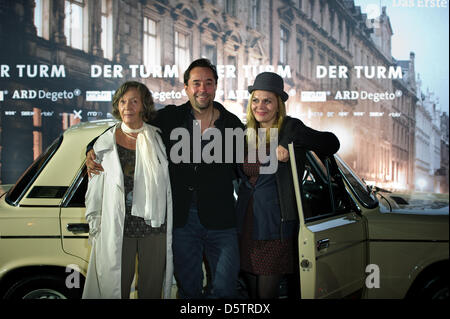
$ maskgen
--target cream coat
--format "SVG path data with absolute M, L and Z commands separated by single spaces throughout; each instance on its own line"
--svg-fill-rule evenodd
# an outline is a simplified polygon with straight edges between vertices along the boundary
M 99 137 L 94 145 L 94 150 L 98 161 L 102 164 L 104 171 L 98 175 L 94 175 L 89 181 L 86 196 L 86 218 L 89 223 L 92 248 L 85 285 L 82 298 L 110 298 L 121 298 L 121 265 L 125 210 L 124 191 L 124 180 L 116 145 L 115 136 L 117 125 Z M 167 220 L 167 242 L 166 265 L 163 293 L 163 298 L 170 298 L 172 285 L 173 271 L 172 238 L 172 203 L 170 182 L 169 181 L 166 194 L 167 206 L 166 216 Z M 144 123 L 152 140 L 152 144 L 159 148 L 160 153 L 166 156 L 165 149 L 156 127 Z M 166 166 L 166 174 L 168 179 L 168 170 Z

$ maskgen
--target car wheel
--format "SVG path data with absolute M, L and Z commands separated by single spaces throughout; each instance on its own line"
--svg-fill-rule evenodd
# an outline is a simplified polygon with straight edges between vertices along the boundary
M 447 276 L 436 276 L 429 280 L 425 281 L 422 287 L 415 296 L 425 299 L 444 300 L 449 300 L 449 281 Z
M 67 288 L 65 284 L 65 278 L 62 277 L 45 275 L 46 276 L 35 276 L 26 278 L 19 281 L 9 288 L 4 297 L 6 299 L 59 299 L 80 298 L 81 296 L 82 289 L 73 288 L 71 289 Z

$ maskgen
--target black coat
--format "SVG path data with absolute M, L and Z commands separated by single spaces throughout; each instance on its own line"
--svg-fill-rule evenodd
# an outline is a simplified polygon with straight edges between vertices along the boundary
M 171 181 L 173 204 L 173 228 L 183 227 L 186 222 L 194 191 L 196 192 L 199 218 L 202 225 L 206 228 L 215 230 L 236 227 L 235 210 L 235 200 L 233 194 L 233 180 L 237 178 L 237 163 L 226 163 L 224 159 L 221 163 L 204 163 L 202 159 L 201 163 L 193 163 L 191 155 L 191 163 L 174 163 L 171 158 L 170 153 L 173 146 L 178 143 L 178 140 L 171 140 L 170 135 L 173 130 L 180 127 L 187 128 L 192 120 L 190 101 L 180 106 L 169 105 L 159 111 L 156 118 L 152 124 L 162 129 L 162 137 L 169 160 L 169 172 Z M 221 112 L 214 125 L 221 131 L 222 139 L 225 135 L 225 128 L 244 128 L 238 117 L 225 109 L 221 104 L 214 102 L 214 107 Z M 223 146 L 222 156 L 225 157 L 225 144 L 223 140 Z M 192 156 L 192 144 L 190 150 Z
M 238 230 L 242 232 L 244 218 L 250 199 L 253 198 L 253 211 L 254 215 L 253 232 L 253 240 L 270 240 L 284 238 L 293 236 L 297 227 L 298 214 L 290 162 L 278 162 L 278 168 L 275 174 L 260 174 L 254 187 L 249 182 L 242 170 L 242 165 L 240 165 L 239 174 L 242 179 L 239 187 L 237 208 Z M 331 155 L 337 152 L 340 146 L 339 140 L 333 133 L 316 131 L 306 126 L 298 119 L 286 116 L 279 133 L 279 144 L 287 149 L 289 143 L 293 142 L 296 147 L 295 150 L 297 169 L 300 179 L 304 170 L 306 156 L 306 150 L 312 150 L 321 155 Z

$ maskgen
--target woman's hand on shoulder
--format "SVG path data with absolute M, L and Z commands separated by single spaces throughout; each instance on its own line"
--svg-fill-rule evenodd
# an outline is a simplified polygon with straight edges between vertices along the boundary
M 87 170 L 89 177 L 92 177 L 92 174 L 96 175 L 100 174 L 100 172 L 104 170 L 101 164 L 100 164 L 95 161 L 96 157 L 95 153 L 93 149 L 89 150 L 86 156 L 86 164 Z

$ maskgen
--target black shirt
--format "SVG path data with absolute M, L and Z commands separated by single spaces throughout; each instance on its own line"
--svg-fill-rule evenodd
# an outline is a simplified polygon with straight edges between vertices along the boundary
M 124 234 L 125 237 L 136 238 L 141 238 L 153 233 L 157 233 L 166 232 L 166 226 L 164 223 L 161 227 L 155 228 L 147 224 L 142 217 L 135 216 L 131 215 L 133 197 L 135 162 L 136 154 L 135 150 L 128 149 L 117 144 L 118 154 L 124 176 L 125 206 Z

